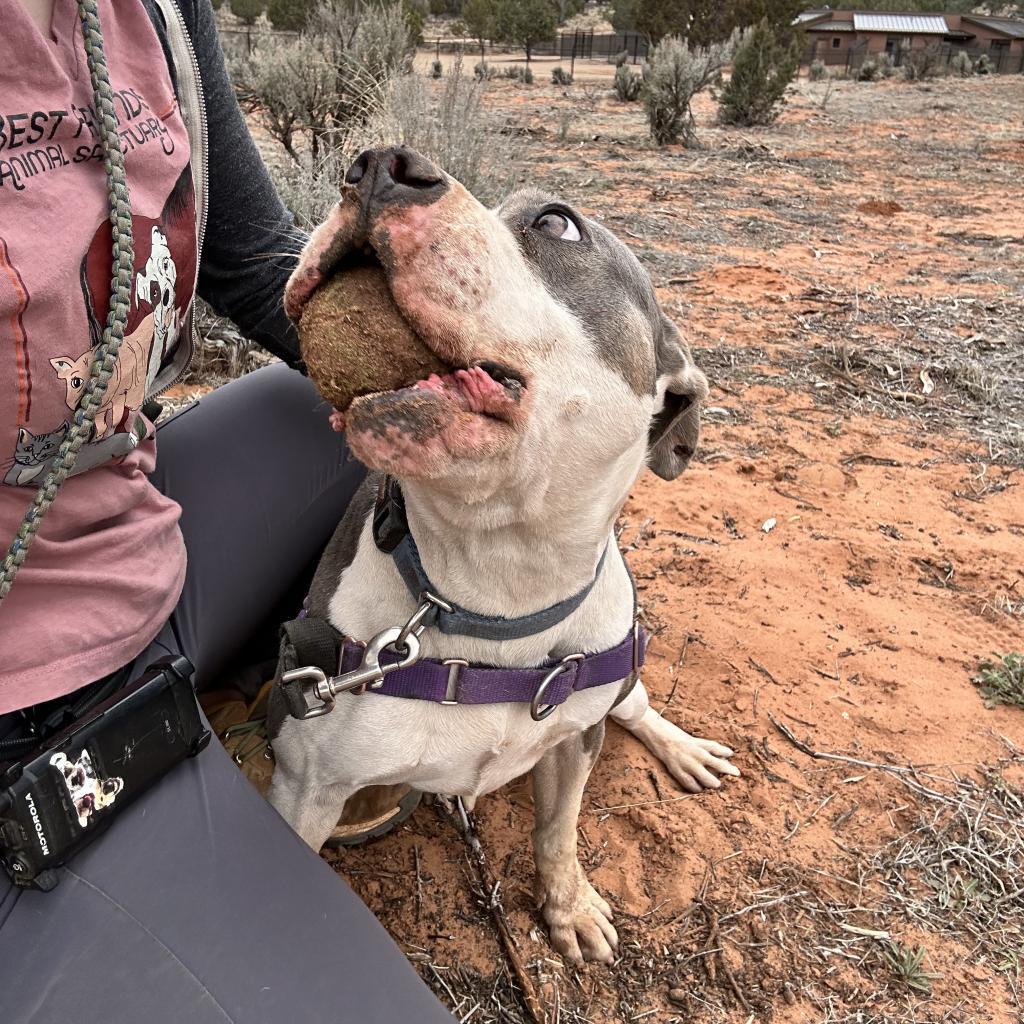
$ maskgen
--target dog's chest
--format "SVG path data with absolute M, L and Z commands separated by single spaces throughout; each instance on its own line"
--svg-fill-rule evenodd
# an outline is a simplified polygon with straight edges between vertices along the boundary
M 376 695 L 341 695 L 333 713 L 300 725 L 311 730 L 304 741 L 305 755 L 316 776 L 344 781 L 353 788 L 378 783 L 406 783 L 431 792 L 472 797 L 487 793 L 532 769 L 544 754 L 562 741 L 593 726 L 607 714 L 620 689 L 615 683 L 575 693 L 542 722 L 532 720 L 528 703 L 446 706 L 427 701 Z M 614 645 L 625 633 L 632 614 L 632 593 L 623 564 L 613 562 L 581 609 L 557 629 L 565 636 L 537 635 L 501 644 L 428 630 L 423 637 L 423 656 L 439 660 L 458 658 L 477 665 L 529 666 L 582 649 Z M 329 619 L 337 629 L 365 639 L 388 627 L 402 625 L 417 608 L 389 557 L 375 549 L 368 520 L 353 556 L 329 602 Z
M 330 716 L 297 725 L 330 732 L 332 736 L 306 750 L 333 763 L 317 775 L 344 779 L 353 788 L 380 783 L 407 783 L 425 791 L 469 798 L 481 796 L 530 771 L 545 753 L 570 736 L 575 735 L 604 719 L 619 689 L 614 684 L 575 694 L 543 722 L 534 722 L 526 705 L 511 704 L 453 707 L 421 701 L 367 694 L 343 697 Z

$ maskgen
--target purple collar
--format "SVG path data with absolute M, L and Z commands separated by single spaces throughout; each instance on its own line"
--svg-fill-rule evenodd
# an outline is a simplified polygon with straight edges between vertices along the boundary
M 644 663 L 648 636 L 637 622 L 626 638 L 613 648 L 598 653 L 573 655 L 533 668 L 506 668 L 472 665 L 460 659 L 422 659 L 409 667 L 392 671 L 380 682 L 367 686 L 367 692 L 396 697 L 425 700 L 448 705 L 465 704 L 529 703 L 535 720 L 544 718 L 576 691 L 621 681 L 640 668 Z M 347 637 L 340 650 L 339 676 L 360 666 L 365 646 Z M 382 665 L 399 661 L 397 653 L 385 652 L 380 660 Z

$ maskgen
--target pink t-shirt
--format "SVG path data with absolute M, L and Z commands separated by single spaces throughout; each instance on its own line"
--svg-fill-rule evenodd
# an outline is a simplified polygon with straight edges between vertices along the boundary
M 99 0 L 99 12 L 126 164 L 133 217 L 135 261 L 130 318 L 115 370 L 90 443 L 83 447 L 76 472 L 62 488 L 0 612 L 0 713 L 58 696 L 109 673 L 142 651 L 157 633 L 178 600 L 185 573 L 185 551 L 178 523 L 180 508 L 157 491 L 146 479 L 157 458 L 154 430 L 139 412 L 161 365 L 176 346 L 193 293 L 197 264 L 194 196 L 187 137 L 160 42 L 140 0 Z M 42 34 L 18 0 L 3 3 L 4 29 L 0 36 L 0 549 L 6 550 L 70 423 L 107 316 L 111 270 L 111 239 L 107 191 L 95 107 L 75 0 L 56 0 L 49 37 Z

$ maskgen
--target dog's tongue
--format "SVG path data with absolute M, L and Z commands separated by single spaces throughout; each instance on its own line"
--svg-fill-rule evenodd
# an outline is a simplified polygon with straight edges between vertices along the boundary
M 450 370 L 416 336 L 395 304 L 382 269 L 374 264 L 345 270 L 318 287 L 306 304 L 298 326 L 301 354 L 311 378 L 322 396 L 342 415 L 357 397 L 372 393 L 397 390 Z M 331 418 L 343 426 L 343 415 Z

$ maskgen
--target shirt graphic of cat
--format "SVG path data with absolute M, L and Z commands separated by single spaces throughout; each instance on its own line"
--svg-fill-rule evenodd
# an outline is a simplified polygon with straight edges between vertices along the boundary
M 41 484 L 70 428 L 68 422 L 63 422 L 56 429 L 37 435 L 23 427 L 19 429 L 13 464 L 2 479 L 5 484 L 37 487 Z M 102 439 L 85 445 L 81 448 L 71 473 L 74 476 L 100 465 L 129 454 L 148 435 L 149 423 L 142 417 L 138 417 L 129 432 L 107 433 Z
M 4 478 L 4 483 L 24 486 L 33 482 L 39 477 L 40 481 L 49 461 L 56 455 L 60 445 L 67 435 L 68 423 L 64 422 L 55 430 L 37 435 L 23 427 L 19 428 L 14 457 L 14 463 Z

